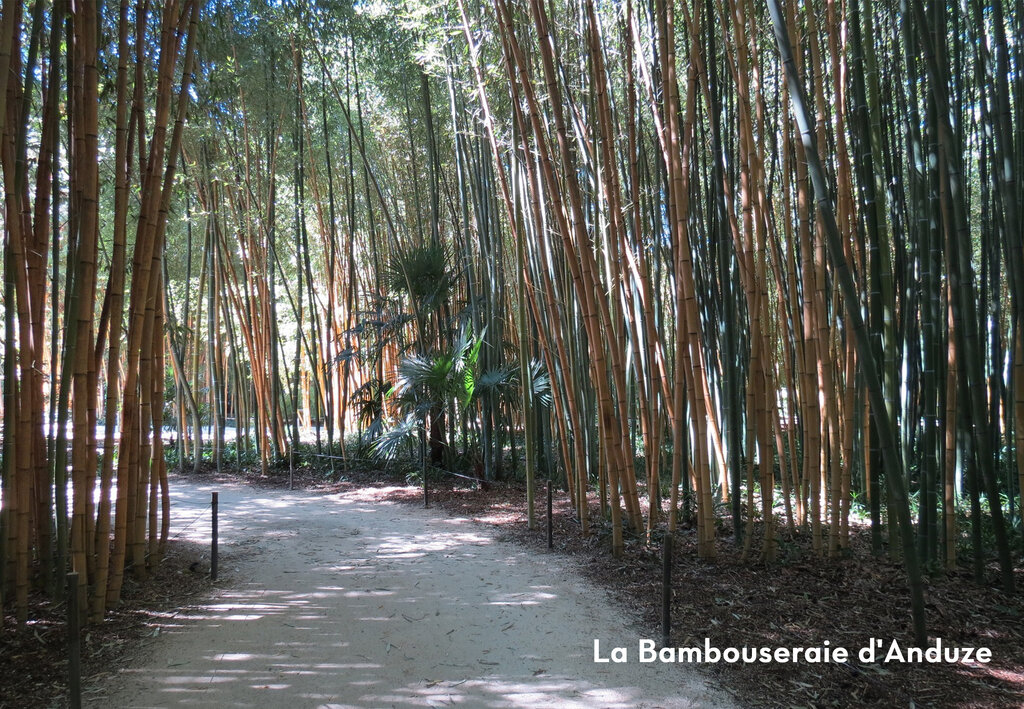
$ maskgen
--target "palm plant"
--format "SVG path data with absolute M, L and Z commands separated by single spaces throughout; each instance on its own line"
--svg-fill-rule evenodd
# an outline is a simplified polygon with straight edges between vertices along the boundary
M 474 338 L 468 328 L 463 328 L 450 349 L 434 351 L 428 354 L 411 354 L 401 359 L 398 366 L 398 379 L 393 391 L 395 404 L 404 415 L 401 423 L 382 435 L 374 445 L 375 452 L 383 457 L 390 457 L 415 433 L 429 433 L 430 460 L 433 465 L 441 465 L 449 446 L 444 437 L 444 413 L 449 404 L 457 403 L 465 409 L 473 398 L 476 387 L 476 366 L 483 338 Z
M 414 412 L 408 412 L 404 418 L 394 423 L 391 428 L 383 433 L 370 444 L 370 449 L 375 456 L 382 460 L 394 460 L 403 450 L 409 451 L 422 434 L 421 421 Z
M 391 383 L 377 378 L 371 378 L 364 383 L 353 392 L 352 401 L 359 426 L 360 446 L 365 441 L 374 442 L 383 432 L 386 412 L 385 399 L 388 393 L 393 388 Z
M 420 314 L 425 316 L 439 309 L 447 300 L 453 285 L 453 280 L 449 265 L 449 257 L 444 247 L 440 244 L 432 244 L 428 243 L 396 254 L 391 259 L 388 270 L 389 287 L 392 292 L 403 292 L 411 298 Z
M 473 389 L 470 393 L 473 400 L 479 400 L 491 395 L 497 402 L 513 407 L 519 407 L 522 403 L 522 377 L 519 363 L 514 361 L 509 363 L 496 365 L 481 371 L 473 377 Z M 551 384 L 550 378 L 542 362 L 536 358 L 528 363 L 529 386 L 532 400 L 546 406 L 552 406 Z
M 432 243 L 413 247 L 395 254 L 388 265 L 389 290 L 394 293 L 404 293 L 408 298 L 416 326 L 417 348 L 420 354 L 425 354 L 432 345 L 443 346 L 441 323 L 454 285 L 454 279 L 449 266 L 449 257 L 443 245 Z

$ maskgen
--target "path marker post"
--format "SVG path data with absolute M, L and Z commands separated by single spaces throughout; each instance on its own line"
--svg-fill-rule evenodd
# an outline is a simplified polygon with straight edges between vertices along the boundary
M 211 557 L 210 576 L 213 581 L 217 581 L 218 565 L 218 509 L 219 505 L 218 492 L 212 492 L 211 511 L 212 516 L 211 523 Z
M 428 473 L 427 460 L 427 438 L 426 419 L 424 416 L 423 431 L 421 438 L 421 468 L 423 488 L 424 509 L 429 508 L 429 493 L 427 471 Z
M 547 481 L 547 546 L 549 550 L 553 549 L 553 526 L 552 511 L 553 507 L 552 498 L 552 491 L 551 480 L 550 477 Z
M 67 573 L 67 608 L 69 700 L 71 709 L 81 709 L 81 667 L 80 663 L 81 643 L 81 621 L 79 599 L 79 572 L 74 571 Z

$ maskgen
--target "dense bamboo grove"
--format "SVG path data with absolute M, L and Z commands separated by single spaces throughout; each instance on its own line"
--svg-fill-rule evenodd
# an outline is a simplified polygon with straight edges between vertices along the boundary
M 11 590 L 19 621 L 25 621 L 28 592 L 34 584 L 60 594 L 64 568 L 79 571 L 81 603 L 95 621 L 102 618 L 107 604 L 117 601 L 127 565 L 140 578 L 158 560 L 167 536 L 167 481 L 160 435 L 163 415 L 163 325 L 161 263 L 193 66 L 198 3 L 168 3 L 159 14 L 143 4 L 133 10 L 126 1 L 102 14 L 95 3 L 33 3 L 28 17 L 22 2 L 4 3 L 2 158 L 5 194 L 5 337 L 2 571 L 5 606 Z M 102 444 L 98 439 L 98 421 L 105 424 Z M 100 51 L 99 38 L 111 43 Z
M 1023 8 L 1017 3 L 729 2 L 580 2 L 402 3 L 88 5 L 5 0 L 1 54 L 5 260 L 4 444 L 0 590 L 24 621 L 31 587 L 56 590 L 63 569 L 79 569 L 94 621 L 116 600 L 126 570 L 141 576 L 159 559 L 167 534 L 167 465 L 294 466 L 302 456 L 332 471 L 370 459 L 412 459 L 419 474 L 438 469 L 527 481 L 532 525 L 535 479 L 551 477 L 569 492 L 583 535 L 608 528 L 612 554 L 622 554 L 626 536 L 687 528 L 707 561 L 722 548 L 720 517 L 745 557 L 774 561 L 781 540 L 805 539 L 816 556 L 849 555 L 854 530 L 867 526 L 873 551 L 903 558 L 915 602 L 915 630 L 923 638 L 920 574 L 956 566 L 965 552 L 981 582 L 992 559 L 1008 592 L 1021 546 L 1020 492 L 1024 477 L 1024 379 L 1020 314 L 1023 271 L 1018 170 L 1024 165 Z

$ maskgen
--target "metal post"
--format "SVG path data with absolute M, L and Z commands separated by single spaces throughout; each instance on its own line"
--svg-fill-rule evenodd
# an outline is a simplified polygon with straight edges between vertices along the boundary
M 70 708 L 75 709 L 81 709 L 81 676 L 80 653 L 81 623 L 79 599 L 79 572 L 73 571 L 67 574 L 67 604 L 69 693 Z
M 553 524 L 552 511 L 553 507 L 552 500 L 552 487 L 550 477 L 547 481 L 547 545 L 549 550 L 553 548 Z
M 427 436 L 426 419 L 424 416 L 423 421 L 423 432 L 421 436 L 421 469 L 423 488 L 423 492 L 424 508 L 429 508 L 429 491 L 427 473 Z
M 217 580 L 218 566 L 218 508 L 219 504 L 218 497 L 218 492 L 213 492 L 211 505 L 212 515 L 211 561 L 210 574 L 211 580 Z

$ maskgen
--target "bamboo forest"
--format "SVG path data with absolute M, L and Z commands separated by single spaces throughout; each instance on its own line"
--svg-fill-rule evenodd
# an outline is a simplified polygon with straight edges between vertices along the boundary
M 0 599 L 8 641 L 31 632 L 40 608 L 76 601 L 86 631 L 103 627 L 131 589 L 156 577 L 174 542 L 175 489 L 212 475 L 245 474 L 254 480 L 350 481 L 373 470 L 418 490 L 420 508 L 464 488 L 522 515 L 516 526 L 542 537 L 553 493 L 565 535 L 609 568 L 648 561 L 651 607 L 660 602 L 661 556 L 696 571 L 673 584 L 676 597 L 699 593 L 703 573 L 772 580 L 794 564 L 816 580 L 843 568 L 875 570 L 900 603 L 894 622 L 907 646 L 928 647 L 950 610 L 935 595 L 982 592 L 1019 651 L 1024 573 L 1024 180 L 1024 4 L 1019 0 L 333 0 L 3 0 L 0 36 L 0 157 L 3 191 L 2 487 L 0 491 Z M 1003 673 L 1009 707 L 1024 694 L 1024 657 L 1017 653 Z M 679 629 L 672 642 L 698 644 L 711 632 L 698 624 Z

